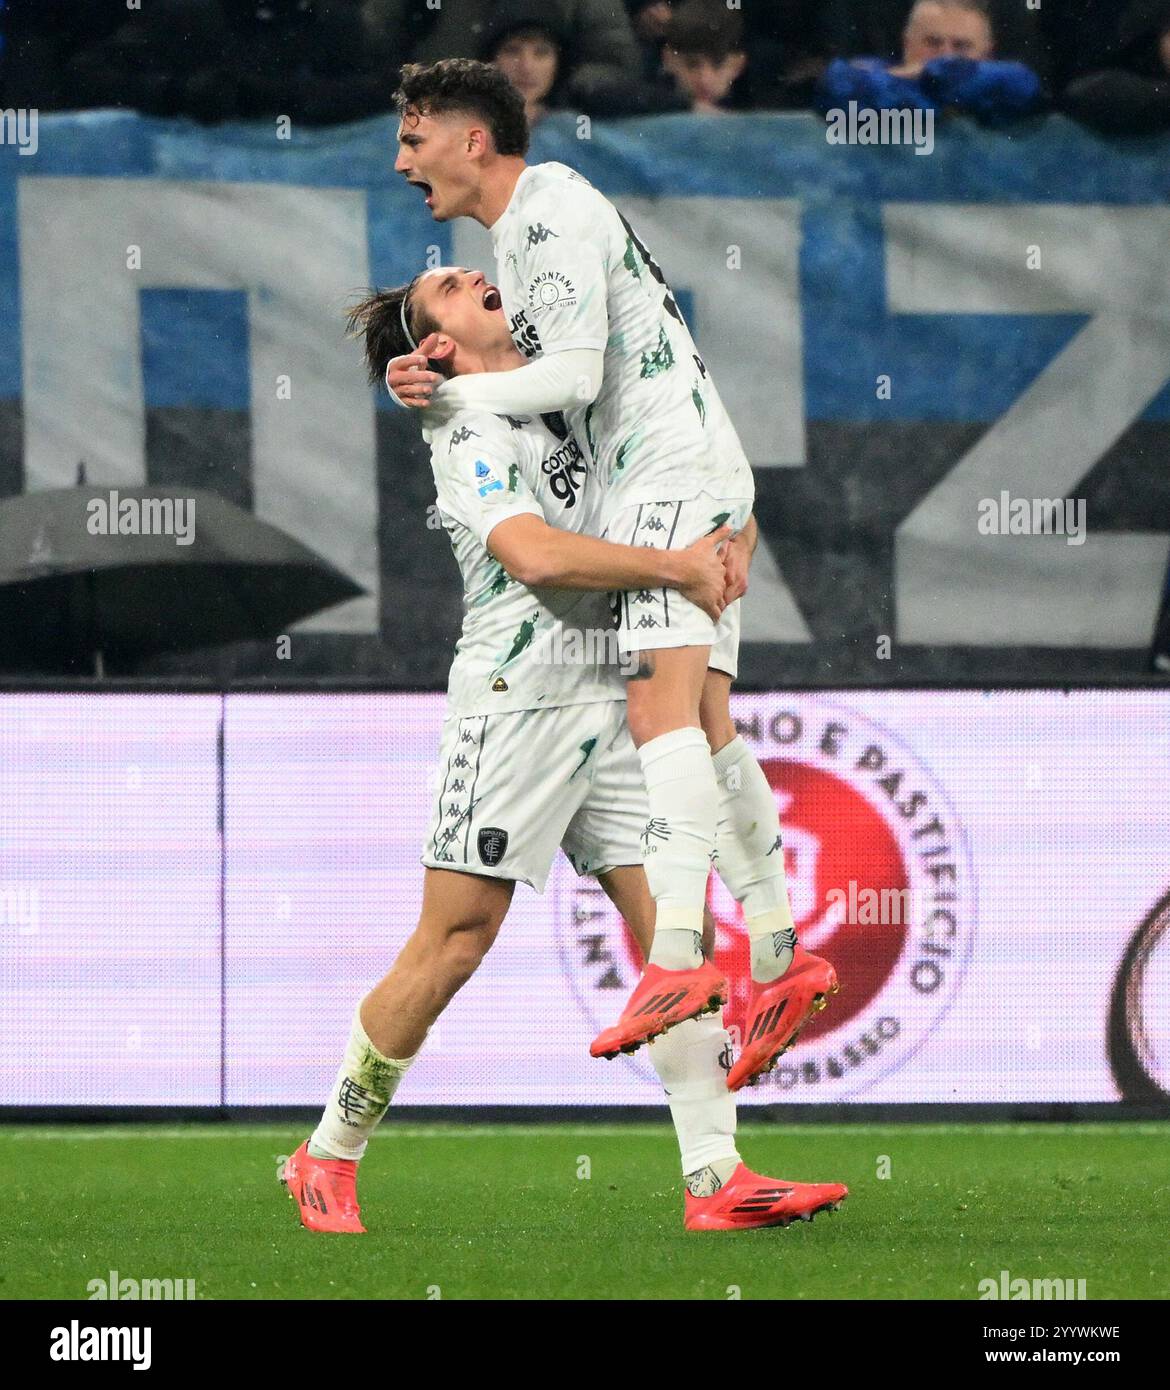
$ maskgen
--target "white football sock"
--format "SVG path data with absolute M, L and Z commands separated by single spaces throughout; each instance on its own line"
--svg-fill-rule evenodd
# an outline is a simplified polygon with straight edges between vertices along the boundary
M 736 1104 L 734 1095 L 726 1087 L 726 1075 L 732 1060 L 731 1041 L 717 1013 L 684 1021 L 648 1044 L 649 1056 L 665 1090 L 679 1144 L 683 1172 L 695 1196 L 711 1195 L 731 1174 L 741 1161 L 735 1145 Z
M 797 939 L 787 891 L 779 818 L 772 789 L 743 738 L 737 737 L 711 757 L 718 784 L 718 818 L 715 867 L 731 893 L 742 906 L 751 943 L 751 972 L 753 980 L 765 984 L 783 975 L 791 963 Z
M 346 1052 L 321 1119 L 309 1140 L 308 1151 L 315 1158 L 357 1160 L 364 1154 L 370 1136 L 384 1114 L 403 1076 L 413 1059 L 387 1059 L 374 1047 L 361 1024 L 360 1009 L 355 1011 Z
M 648 962 L 669 969 L 696 968 L 701 962 L 701 937 L 708 876 L 715 843 L 717 786 L 709 748 L 701 728 L 685 727 L 657 737 L 639 748 L 651 816 L 643 836 L 643 860 L 649 889 L 656 902 L 656 930 Z

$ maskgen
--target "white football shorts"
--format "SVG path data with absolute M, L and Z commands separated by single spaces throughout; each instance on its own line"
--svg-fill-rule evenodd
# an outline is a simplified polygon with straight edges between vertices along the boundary
M 737 600 L 726 609 L 717 623 L 677 591 L 670 588 L 621 592 L 613 596 L 619 636 L 617 645 L 622 656 L 641 650 L 710 645 L 709 668 L 737 676 L 742 602 Z M 632 504 L 615 512 L 603 537 L 615 543 L 681 550 L 722 525 L 730 525 L 737 534 L 747 522 L 753 507 L 752 499 L 721 499 L 702 493 L 690 500 Z
M 526 883 L 541 893 L 559 846 L 580 876 L 595 876 L 614 867 L 642 863 L 641 836 L 650 816 L 640 762 L 627 726 L 625 701 L 602 702 L 468 717 L 449 714 L 444 722 L 440 749 L 439 782 L 422 859 L 423 865 Z

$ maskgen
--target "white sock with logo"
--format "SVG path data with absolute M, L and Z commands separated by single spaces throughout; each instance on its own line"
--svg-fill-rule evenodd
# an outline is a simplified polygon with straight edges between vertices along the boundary
M 361 1024 L 359 1007 L 354 1016 L 346 1052 L 321 1119 L 309 1140 L 308 1151 L 314 1158 L 357 1160 L 363 1156 L 370 1136 L 381 1119 L 413 1058 L 388 1059 L 374 1047 Z
M 729 1178 L 741 1161 L 735 1145 L 736 1119 L 735 1097 L 726 1087 L 726 1076 L 732 1061 L 731 1041 L 718 1015 L 714 1014 L 684 1021 L 648 1044 L 649 1057 L 665 1089 L 679 1145 L 683 1173 L 689 1190 L 696 1196 L 711 1196 Z
M 765 775 L 742 737 L 737 737 L 711 757 L 718 786 L 718 816 L 715 866 L 730 892 L 742 906 L 751 944 L 751 975 L 757 983 L 768 983 L 783 975 L 791 963 L 797 939 L 787 891 L 780 826 L 773 793 Z
M 715 846 L 717 786 L 709 748 L 701 728 L 684 727 L 652 739 L 639 749 L 650 809 L 650 819 L 644 834 L 643 860 L 649 889 L 656 902 L 656 928 L 648 962 L 666 969 L 690 969 L 701 964 L 701 936 L 711 856 Z

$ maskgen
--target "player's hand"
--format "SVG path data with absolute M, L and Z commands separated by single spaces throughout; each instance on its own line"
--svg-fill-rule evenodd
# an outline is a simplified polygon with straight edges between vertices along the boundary
M 741 532 L 728 543 L 724 549 L 723 556 L 725 575 L 725 584 L 723 596 L 724 604 L 728 606 L 746 593 L 749 586 L 749 574 L 752 552 L 749 542 L 745 538 L 745 533 Z
M 418 352 L 394 358 L 386 366 L 385 381 L 388 389 L 403 405 L 423 409 L 429 405 L 432 392 L 444 379 L 441 375 L 428 369 L 428 359 L 423 349 L 426 339 Z
M 731 528 L 725 526 L 695 542 L 683 551 L 677 552 L 680 563 L 680 577 L 677 587 L 686 598 L 717 621 L 725 608 L 724 592 L 726 581 L 724 563 L 720 548 L 732 535 Z

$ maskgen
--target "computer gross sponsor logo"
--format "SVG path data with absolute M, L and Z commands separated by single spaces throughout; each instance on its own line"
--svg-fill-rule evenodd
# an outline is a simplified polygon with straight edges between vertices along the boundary
M 976 914 L 972 862 L 967 837 L 936 777 L 910 750 L 874 720 L 823 699 L 790 697 L 781 702 L 756 698 L 749 718 L 736 720 L 776 795 L 792 913 L 802 945 L 835 964 L 842 990 L 802 1031 L 798 1041 L 744 1098 L 755 1101 L 847 1098 L 904 1065 L 940 1022 L 958 991 L 971 953 Z M 556 916 L 560 955 L 574 994 L 597 1031 L 614 1022 L 639 977 L 640 957 L 636 945 L 593 880 L 577 879 Z M 749 940 L 740 907 L 714 873 L 707 896 L 716 924 L 716 961 L 728 976 L 730 992 L 724 1018 L 737 1050 L 751 999 Z M 645 1048 L 623 1060 L 651 1078 Z

